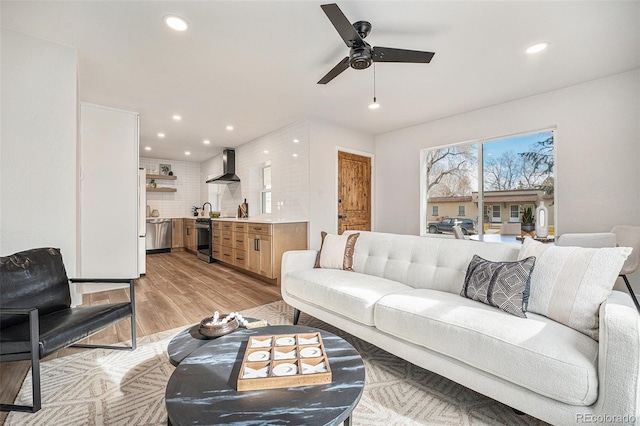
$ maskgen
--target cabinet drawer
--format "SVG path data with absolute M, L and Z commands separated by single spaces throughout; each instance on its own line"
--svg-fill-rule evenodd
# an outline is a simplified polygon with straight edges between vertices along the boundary
M 245 233 L 234 231 L 233 234 L 233 245 L 234 249 L 236 249 L 246 251 L 247 249 L 247 241 L 248 235 Z
M 233 234 L 231 231 L 227 231 L 224 230 L 220 232 L 221 237 L 221 245 L 227 247 L 233 247 Z
M 246 233 L 247 231 L 247 223 L 238 222 L 234 222 L 233 225 L 233 231 L 235 232 L 239 232 Z
M 233 249 L 233 260 L 234 258 L 233 264 L 244 269 L 246 269 L 246 251 L 243 250 Z
M 212 241 L 213 245 L 220 245 L 222 244 L 222 240 L 221 235 L 219 231 L 214 231 L 212 237 Z
M 220 229 L 220 222 L 218 221 L 212 220 L 211 222 L 211 226 L 214 231 Z
M 255 224 L 249 223 L 247 228 L 249 228 L 247 232 L 252 233 L 263 235 L 271 235 L 272 233 L 272 225 L 268 224 Z
M 212 247 L 212 257 L 217 260 L 224 260 L 222 259 L 221 246 L 218 244 L 214 244 Z
M 226 230 L 231 231 L 233 228 L 233 222 L 220 222 L 220 227 L 223 231 Z
M 233 249 L 230 247 L 220 246 L 220 253 L 221 255 L 220 260 L 226 263 L 233 264 Z

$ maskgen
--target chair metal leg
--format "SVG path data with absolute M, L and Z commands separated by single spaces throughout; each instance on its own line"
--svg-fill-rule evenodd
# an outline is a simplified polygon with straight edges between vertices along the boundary
M 640 305 L 634 292 L 628 280 L 626 275 L 620 275 L 623 279 L 627 287 L 629 293 L 639 313 L 640 313 Z
M 301 311 L 298 309 L 294 308 L 294 314 L 293 321 L 293 325 L 297 325 Z
M 104 349 L 123 350 L 134 350 L 137 348 L 136 327 L 135 299 L 134 292 L 134 279 L 129 280 L 130 288 L 130 297 L 132 314 L 131 317 L 131 346 L 122 346 L 104 345 L 82 344 L 75 344 L 70 347 L 79 348 Z
M 30 412 L 35 413 L 41 409 L 41 393 L 40 370 L 39 334 L 38 310 L 36 309 L 29 312 L 29 327 L 31 359 L 32 385 L 32 399 L 33 405 L 31 406 L 11 404 L 0 404 L 0 411 L 13 411 Z

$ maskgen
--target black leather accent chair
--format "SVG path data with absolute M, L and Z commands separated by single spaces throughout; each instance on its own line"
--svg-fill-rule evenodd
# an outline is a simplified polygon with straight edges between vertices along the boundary
M 91 348 L 136 349 L 134 279 L 68 279 L 60 250 L 55 248 L 36 248 L 0 258 L 0 361 L 31 360 L 31 365 L 33 384 L 33 406 L 6 404 L 0 404 L 0 411 L 20 411 L 37 412 L 41 407 L 40 370 L 40 359 L 69 346 Z M 86 307 L 71 307 L 71 300 L 69 282 L 116 283 L 129 283 L 130 298 L 128 302 L 106 304 Z M 80 345 L 75 343 L 118 322 L 131 317 L 131 346 Z

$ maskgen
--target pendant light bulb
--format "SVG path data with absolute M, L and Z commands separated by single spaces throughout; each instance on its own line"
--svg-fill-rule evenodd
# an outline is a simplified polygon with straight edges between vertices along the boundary
M 368 108 L 373 110 L 374 109 L 378 109 L 380 106 L 379 102 L 378 104 L 375 96 L 373 99 L 373 103 L 369 104 L 368 107 Z

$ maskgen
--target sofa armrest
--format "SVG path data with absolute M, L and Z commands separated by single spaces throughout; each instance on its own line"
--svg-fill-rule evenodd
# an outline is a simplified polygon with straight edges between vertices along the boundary
M 30 358 L 34 361 L 40 357 L 39 346 L 39 342 L 40 338 L 39 333 L 39 310 L 36 308 L 7 308 L 5 309 L 0 309 L 0 316 L 4 314 L 9 315 L 28 315 L 27 319 L 29 323 Z M 4 353 L 0 350 L 0 360 L 5 361 L 11 361 L 22 360 L 26 358 L 22 354 L 10 353 Z
M 288 251 L 283 254 L 282 261 L 282 269 L 281 267 L 282 279 L 288 273 L 293 271 L 311 269 L 314 267 L 317 256 L 317 251 L 313 250 L 296 250 L 292 251 Z
M 599 313 L 600 326 L 598 371 L 600 388 L 596 411 L 610 415 L 633 416 L 639 416 L 638 409 L 640 405 L 640 365 L 638 361 L 640 357 L 640 317 L 630 297 L 625 293 L 618 291 L 613 291 L 606 301 L 601 305 Z
M 90 283 L 103 284 L 101 283 L 110 284 L 129 284 L 130 294 L 130 299 L 132 303 L 135 303 L 134 293 L 135 279 L 121 278 L 71 278 L 68 280 L 72 283 Z

